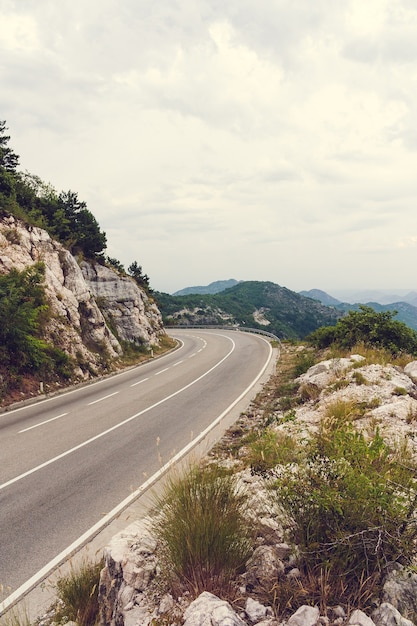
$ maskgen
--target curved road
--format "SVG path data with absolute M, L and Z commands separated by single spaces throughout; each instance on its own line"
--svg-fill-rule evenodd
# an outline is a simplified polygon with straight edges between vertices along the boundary
M 146 481 L 172 459 L 193 446 L 196 440 L 248 392 L 265 372 L 273 354 L 269 342 L 261 337 L 240 332 L 195 330 L 170 331 L 181 343 L 176 351 L 137 367 L 94 383 L 0 415 L 0 583 L 13 597 L 59 554 L 97 524 L 106 524 L 120 503 L 131 499 Z

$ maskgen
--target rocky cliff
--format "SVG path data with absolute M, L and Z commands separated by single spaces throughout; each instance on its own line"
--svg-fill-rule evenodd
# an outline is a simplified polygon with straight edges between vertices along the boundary
M 27 225 L 10 215 L 0 216 L 0 274 L 4 274 L 15 268 L 20 271 L 41 260 L 45 266 L 45 288 L 50 308 L 50 317 L 46 331 L 46 339 L 69 354 L 77 364 L 76 376 L 84 379 L 96 374 L 105 372 L 123 353 L 123 342 L 133 342 L 144 346 L 158 345 L 161 337 L 165 334 L 160 313 L 157 307 L 144 291 L 131 278 L 119 275 L 114 271 L 104 266 L 83 261 L 79 264 L 72 254 L 42 229 Z

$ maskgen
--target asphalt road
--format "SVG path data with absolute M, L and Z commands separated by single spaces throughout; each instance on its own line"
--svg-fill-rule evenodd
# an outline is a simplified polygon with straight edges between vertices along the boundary
M 256 335 L 230 331 L 208 331 L 195 329 L 170 332 L 181 341 L 179 349 L 165 356 L 119 374 L 24 407 L 0 414 L 0 584 L 10 597 L 22 588 L 69 546 L 96 525 L 105 523 L 117 506 L 134 495 L 140 487 L 186 447 L 190 448 L 198 438 L 205 431 L 254 385 L 272 357 L 269 342 Z

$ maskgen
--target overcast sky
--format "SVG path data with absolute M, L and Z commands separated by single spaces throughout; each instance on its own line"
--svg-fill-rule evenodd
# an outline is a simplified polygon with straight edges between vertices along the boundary
M 20 170 L 36 174 L 59 190 L 75 190 L 107 234 L 108 253 L 127 267 L 135 259 L 149 276 L 153 289 L 169 292 L 222 279 L 269 280 L 293 290 L 351 288 L 417 289 L 417 1 L 405 0 L 0 0 L 0 118 L 7 121 L 12 147 L 20 157 Z

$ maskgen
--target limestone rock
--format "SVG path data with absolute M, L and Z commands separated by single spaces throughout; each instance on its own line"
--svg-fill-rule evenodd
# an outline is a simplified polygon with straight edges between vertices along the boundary
M 229 603 L 208 592 L 203 592 L 200 596 L 189 605 L 184 614 L 184 626 L 245 626 L 245 622 L 238 616 Z
M 414 626 L 413 622 L 403 617 L 397 609 L 390 603 L 384 602 L 372 613 L 372 618 L 376 626 Z
M 373 620 L 369 617 L 362 611 L 357 609 L 352 612 L 348 621 L 348 626 L 358 625 L 359 626 L 375 626 Z
M 383 587 L 383 601 L 391 604 L 405 617 L 417 622 L 417 574 L 407 570 L 398 565 L 388 574 Z
M 263 605 L 258 601 L 248 597 L 246 603 L 245 608 L 245 612 L 249 619 L 253 624 L 257 624 L 259 621 L 263 620 L 268 616 L 272 616 L 272 612 L 271 608 Z
M 287 621 L 287 626 L 315 626 L 318 622 L 320 615 L 319 609 L 316 607 L 306 605 L 302 605 Z
M 100 304 L 106 318 L 115 326 L 119 338 L 124 341 L 149 344 L 158 344 L 158 338 L 163 331 L 162 317 L 156 305 L 143 290 L 139 288 L 135 281 L 129 277 L 119 275 L 111 269 L 98 263 L 93 264 L 83 261 L 80 266 L 87 285 L 96 299 Z
M 417 361 L 413 361 L 409 363 L 404 367 L 404 372 L 412 379 L 414 383 L 417 383 Z
M 247 564 L 247 570 L 245 574 L 246 583 L 251 586 L 255 586 L 275 580 L 284 574 L 285 567 L 280 558 L 281 551 L 270 545 L 261 545 L 256 548 L 253 553 Z
M 82 269 L 72 254 L 43 229 L 25 224 L 12 215 L 0 216 L 0 274 L 6 274 L 13 268 L 21 271 L 40 261 L 45 265 L 45 290 L 51 313 L 46 330 L 46 340 L 68 353 L 78 363 L 77 376 L 82 379 L 107 371 L 108 365 L 103 355 L 110 359 L 117 358 L 122 352 L 121 344 L 111 330 L 108 321 L 110 316 L 120 340 L 157 344 L 160 336 L 164 334 L 161 315 L 155 303 L 130 279 L 121 277 L 114 271 L 98 264 L 92 265 L 82 261 Z M 99 306 L 98 302 L 102 303 L 104 314 Z

